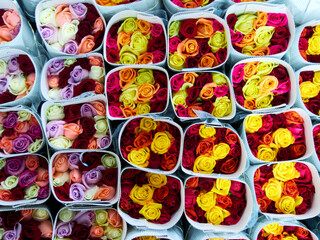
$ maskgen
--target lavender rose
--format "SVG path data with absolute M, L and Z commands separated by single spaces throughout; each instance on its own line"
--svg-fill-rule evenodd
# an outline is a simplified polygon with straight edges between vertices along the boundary
M 66 99 L 70 99 L 72 98 L 74 94 L 73 87 L 72 85 L 68 85 L 62 89 L 60 93 L 61 94 L 61 98 L 64 100 Z
M 74 169 L 78 169 L 79 167 L 78 168 L 78 164 L 80 161 L 80 154 L 78 153 L 70 153 L 68 157 L 69 167 L 71 170 Z
M 56 59 L 52 61 L 51 61 L 48 67 L 47 72 L 49 76 L 53 75 L 57 75 L 65 68 L 64 61 L 65 60 L 60 59 Z
M 70 187 L 69 194 L 70 198 L 74 200 L 75 201 L 82 201 L 84 199 L 85 195 L 84 191 L 87 189 L 81 184 L 77 183 L 73 183 Z
M 7 66 L 7 70 L 8 74 L 12 75 L 16 75 L 18 74 L 20 70 L 19 69 L 19 64 L 17 58 L 17 56 L 12 56 L 9 61 Z
M 4 170 L 7 174 L 12 175 L 18 175 L 22 173 L 25 168 L 25 161 L 23 157 L 14 157 L 6 160 L 6 163 L 4 167 Z
M 50 138 L 56 138 L 63 135 L 64 130 L 63 129 L 64 124 L 66 124 L 66 122 L 61 120 L 55 120 L 47 123 L 46 128 L 47 137 Z
M 4 128 L 14 128 L 17 124 L 18 119 L 18 115 L 17 112 L 10 112 L 7 117 L 2 120 L 1 124 L 2 124 Z
M 1 94 L 7 91 L 8 86 L 9 84 L 8 77 L 5 77 L 7 76 L 1 74 L 0 77 L 0 94 Z
M 13 240 L 20 239 L 20 237 L 22 229 L 22 225 L 20 223 L 16 223 L 13 230 L 9 230 L 3 233 L 3 234 L 1 239 L 6 240 Z
M 93 106 L 89 104 L 86 103 L 82 105 L 80 109 L 81 113 L 81 117 L 89 117 L 89 118 L 93 117 L 97 115 L 97 113 Z
M 32 185 L 35 181 L 38 174 L 37 171 L 33 170 L 34 171 L 28 170 L 26 170 L 26 171 L 19 175 L 18 184 L 20 187 L 24 188 Z
M 68 83 L 74 85 L 78 85 L 81 81 L 83 79 L 88 78 L 89 74 L 88 70 L 84 69 L 79 65 L 77 66 L 75 66 L 73 70 L 70 73 L 70 78 L 68 79 Z
M 78 224 L 83 225 L 89 227 L 91 227 L 93 222 L 95 221 L 95 215 L 93 210 L 88 210 L 90 211 L 81 211 L 76 214 L 73 218 L 72 221 L 74 221 Z
M 91 188 L 102 179 L 102 175 L 101 171 L 95 168 L 96 169 L 91 169 L 90 171 L 86 172 L 82 175 L 82 181 L 84 186 L 88 188 Z
M 107 136 L 105 136 L 98 138 L 97 143 L 99 148 L 104 148 L 110 145 L 111 140 L 109 134 L 109 130 L 107 133 Z
M 63 52 L 69 54 L 77 54 L 78 48 L 77 42 L 73 40 L 68 40 L 63 46 L 61 50 Z
M 69 8 L 71 13 L 73 16 L 74 17 L 80 19 L 78 20 L 83 20 L 86 16 L 87 11 L 87 7 L 84 4 L 80 3 L 74 3 L 76 4 L 71 4 Z
M 13 151 L 17 153 L 22 153 L 27 152 L 29 146 L 33 141 L 31 137 L 29 135 L 25 134 L 20 134 L 18 138 L 14 139 L 12 143 L 13 147 Z
M 51 24 L 47 24 L 47 25 L 40 26 L 40 33 L 45 40 L 50 44 L 54 43 L 58 41 L 58 29 L 52 25 Z
M 56 233 L 59 238 L 62 238 L 70 236 L 72 232 L 72 230 L 74 226 L 74 222 L 62 222 L 58 224 L 56 228 Z

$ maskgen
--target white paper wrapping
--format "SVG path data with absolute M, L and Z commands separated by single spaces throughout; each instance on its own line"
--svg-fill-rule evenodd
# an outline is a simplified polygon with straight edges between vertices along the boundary
M 26 14 L 29 19 L 33 22 L 35 21 L 35 9 L 37 5 L 41 0 L 18 0 L 19 4 L 23 7 Z
M 157 238 L 164 238 L 170 240 L 183 240 L 183 231 L 180 227 L 176 226 L 172 227 L 173 228 L 163 230 L 149 229 L 141 229 L 133 227 L 129 227 L 128 230 L 125 240 L 132 240 L 135 238 L 145 236 L 154 236 Z
M 320 1 L 318 0 L 302 0 L 304 1 L 298 0 L 292 0 L 288 1 L 285 1 L 287 6 L 291 11 L 295 21 L 296 25 L 300 25 L 305 23 L 311 20 L 319 18 L 319 14 L 318 10 L 320 7 Z

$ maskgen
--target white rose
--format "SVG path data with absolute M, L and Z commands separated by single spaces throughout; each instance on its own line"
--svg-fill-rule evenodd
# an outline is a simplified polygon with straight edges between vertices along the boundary
M 58 42 L 55 43 L 50 45 L 52 48 L 58 51 L 62 51 L 61 50 L 63 46 L 64 45 L 62 45 Z
M 28 150 L 29 153 L 35 152 L 41 147 L 42 143 L 42 139 L 37 139 L 29 145 Z
M 25 194 L 27 194 L 23 197 L 26 199 L 33 199 L 38 197 L 38 193 L 40 189 L 40 187 L 38 185 L 34 184 L 32 184 L 32 185 L 27 188 L 26 187 Z
M 4 130 L 5 130 L 2 124 L 0 124 L 0 136 Z M 1 171 L 2 166 L 0 169 Z
M 105 75 L 105 69 L 102 67 L 96 66 L 92 66 L 89 73 L 89 77 L 90 79 L 99 80 L 103 79 Z
M 4 234 L 5 230 L 4 228 L 0 228 L 0 239 L 2 239 L 2 235 Z
M 69 40 L 72 39 L 74 40 L 78 31 L 79 20 L 74 20 L 70 23 L 65 23 L 59 31 L 58 37 L 59 41 L 60 44 L 63 45 Z
M 62 100 L 61 93 L 61 89 L 59 88 L 56 88 L 49 90 L 48 93 L 49 98 L 51 98 L 53 100 Z
M 22 111 L 24 110 L 18 112 L 18 121 L 22 121 L 21 122 L 25 121 L 29 121 L 31 116 L 31 113 L 27 111 Z
M 41 25 L 50 24 L 51 24 L 56 27 L 58 27 L 58 26 L 55 20 L 55 9 L 54 7 L 50 7 L 42 10 L 39 15 L 39 21 Z
M 49 219 L 49 212 L 48 214 L 47 210 L 43 209 L 34 209 L 32 213 L 32 215 L 33 219 L 40 222 L 41 221 L 43 221 Z
M 116 159 L 113 155 L 109 154 L 104 154 L 101 159 L 101 161 L 104 167 L 107 168 L 117 167 L 117 163 Z
M 107 117 L 101 116 L 95 116 L 94 119 L 96 122 L 94 126 L 96 130 L 96 134 L 94 136 L 98 138 L 106 135 L 106 134 L 108 130 L 108 124 L 106 118 Z
M 61 220 L 63 222 L 67 222 L 71 221 L 74 216 L 75 216 L 76 212 L 68 210 L 66 207 L 65 209 L 61 210 L 59 214 L 59 220 Z
M 49 142 L 54 146 L 58 148 L 67 149 L 71 147 L 73 142 L 74 141 L 72 141 L 67 138 L 63 136 L 60 136 L 54 139 L 53 138 L 49 139 Z
M 21 74 L 14 77 L 9 81 L 9 84 L 8 88 L 11 94 L 16 95 L 16 96 L 21 94 L 27 91 L 27 87 L 25 83 L 26 81 L 26 79 L 23 74 Z
M 6 180 L 1 182 L 1 187 L 6 190 L 9 190 L 15 188 L 18 184 L 18 177 L 14 175 L 7 177 Z
M 68 172 L 65 172 L 61 174 L 62 175 L 57 178 L 54 178 L 52 182 L 53 182 L 53 186 L 55 187 L 62 186 L 68 181 L 68 183 L 70 179 L 69 174 Z
M 65 116 L 64 111 L 64 107 L 60 105 L 56 104 L 52 104 L 54 105 L 49 106 L 47 110 L 46 111 L 46 117 L 48 121 L 55 120 L 60 120 L 64 119 Z
M 5 61 L 2 59 L 0 59 L 0 74 L 6 74 L 7 65 Z
M 96 192 L 97 192 L 99 188 L 98 186 L 93 186 L 95 187 L 86 190 L 85 193 L 85 200 L 88 201 L 92 201 Z

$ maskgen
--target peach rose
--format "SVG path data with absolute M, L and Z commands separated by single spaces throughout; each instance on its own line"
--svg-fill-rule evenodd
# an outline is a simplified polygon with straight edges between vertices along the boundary
M 71 140 L 75 140 L 83 131 L 82 126 L 80 124 L 72 123 L 68 123 L 63 126 L 64 132 L 64 136 L 69 139 Z
M 17 10 L 9 9 L 3 14 L 2 18 L 7 27 L 11 30 L 13 30 L 17 25 L 21 23 L 21 19 L 18 11 Z
M 107 210 L 108 214 L 108 221 L 113 227 L 117 227 L 117 228 L 122 226 L 122 219 L 118 212 L 116 210 L 112 209 L 109 209 Z
M 4 201 L 11 201 L 12 199 L 12 194 L 10 190 L 8 190 L 0 189 L 0 199 Z
M 153 85 L 149 83 L 145 83 L 143 84 L 138 86 L 137 91 L 137 102 L 145 102 L 151 100 L 158 90 L 159 90 L 160 86 L 158 83 L 157 83 Z
M 202 90 L 201 90 L 199 95 L 201 99 L 209 99 L 213 97 L 214 93 L 214 88 L 217 86 L 216 83 L 215 83 L 211 82 L 213 83 L 208 83 L 203 86 Z
M 132 32 L 129 32 L 127 33 L 123 31 L 122 30 L 119 34 L 118 32 L 117 43 L 119 49 L 120 49 L 125 45 L 129 45 L 131 41 L 131 38 Z
M 119 71 L 119 84 L 121 88 L 125 88 L 130 86 L 134 81 L 137 76 L 137 71 L 135 69 L 131 68 L 124 68 Z
M 95 137 L 91 137 L 93 138 L 90 138 L 88 146 L 88 149 L 93 149 L 91 150 L 95 149 L 98 149 L 98 146 L 97 141 Z
M 115 195 L 116 191 L 114 187 L 109 186 L 102 184 L 104 185 L 100 186 L 96 193 L 95 192 L 94 199 L 98 199 L 106 201 L 111 200 Z
M 89 36 L 85 36 L 81 41 L 78 48 L 78 54 L 82 54 L 86 53 L 91 52 L 95 45 L 94 38 L 92 35 L 87 35 Z
M 136 116 L 136 113 L 137 109 L 133 109 L 129 106 L 123 107 L 124 106 L 120 106 L 120 108 L 125 118 L 126 116 L 126 118 L 129 117 Z
M 65 23 L 67 24 L 71 23 L 72 19 L 72 15 L 68 6 L 69 5 L 63 4 L 61 4 L 57 6 L 55 12 L 55 18 L 57 25 L 61 28 Z
M 70 178 L 72 182 L 77 183 L 81 183 L 82 181 L 82 174 L 80 170 L 78 169 L 74 169 L 72 170 L 71 170 L 70 174 Z
M 93 34 L 97 33 L 98 32 L 103 30 L 104 28 L 104 23 L 101 17 L 100 17 L 96 19 L 94 23 L 93 30 Z
M 31 171 L 36 170 L 38 168 L 39 164 L 39 157 L 36 155 L 28 155 L 26 159 L 26 162 L 25 163 L 27 168 Z
M 103 102 L 97 101 L 92 101 L 94 102 L 90 102 L 90 103 L 94 108 L 97 113 L 97 115 L 102 116 L 106 116 L 106 109 L 105 104 L 101 103 Z
M 263 48 L 253 49 L 252 52 L 252 56 L 266 56 L 270 54 L 270 50 L 269 47 L 261 47 Z
M 136 23 L 137 23 L 138 30 L 144 35 L 149 35 L 151 31 L 151 26 L 152 26 L 150 22 L 140 19 L 137 19 Z
M 90 231 L 90 237 L 95 238 L 99 238 L 103 236 L 104 234 L 104 229 L 100 226 L 91 226 Z
M 96 66 L 102 67 L 104 66 L 102 58 L 98 56 L 89 56 L 88 58 L 91 65 Z
M 245 81 L 252 77 L 253 76 L 257 73 L 257 67 L 259 62 L 248 62 L 248 64 L 247 62 L 243 68 L 244 70 L 244 77 L 243 77 Z
M 6 136 L 2 138 L 0 142 L 0 148 L 4 150 L 4 151 L 8 153 L 12 153 L 13 151 L 12 140 L 11 140 Z
M 195 39 L 191 39 L 187 38 L 185 39 L 177 45 L 177 53 L 185 59 L 186 58 L 190 56 L 194 57 L 194 56 L 198 55 L 199 51 L 199 47 L 197 42 Z
M 52 236 L 53 229 L 51 221 L 47 220 L 44 220 L 43 222 L 42 220 L 38 226 L 39 230 L 40 228 L 41 233 L 41 237 L 46 238 L 50 238 L 51 240 Z
M 31 73 L 27 76 L 26 83 L 25 81 L 28 91 L 29 91 L 31 90 L 33 85 L 34 85 L 35 77 L 36 77 L 35 73 Z
M 0 43 L 3 42 L 8 42 L 12 40 L 11 30 L 7 27 L 5 26 L 1 26 L 0 29 Z
M 212 25 L 213 23 L 213 21 L 207 19 L 201 18 L 196 22 L 197 28 L 197 35 L 194 37 L 204 38 L 208 38 L 213 37 L 215 33 Z
M 53 161 L 52 165 L 55 170 L 55 171 L 60 172 L 66 172 L 69 168 L 68 155 L 64 153 L 61 153 L 57 155 Z
M 38 174 L 36 180 L 41 181 L 49 181 L 49 175 L 48 170 L 40 167 L 40 168 L 37 169 Z
M 198 65 L 198 67 L 202 68 L 203 67 L 213 67 L 219 65 L 219 63 L 217 59 L 213 53 L 208 53 L 204 55 L 200 58 Z
M 27 95 L 27 93 L 25 92 L 21 94 L 16 97 L 15 100 L 17 100 L 21 99 Z
M 152 63 L 153 59 L 153 54 L 149 52 L 147 52 L 139 56 L 136 64 L 148 64 Z
M 32 218 L 32 211 L 34 210 L 30 209 L 23 209 L 25 210 L 21 210 L 21 213 L 22 217 L 20 221 L 23 219 L 26 220 L 31 220 Z
M 95 84 L 95 93 L 98 94 L 103 94 L 104 92 L 104 85 L 101 83 L 96 81 Z
M 55 76 L 51 76 L 48 80 L 48 84 L 50 88 L 55 88 L 59 87 L 59 76 L 57 75 Z
M 16 126 L 14 128 L 15 131 L 19 133 L 25 133 L 29 130 L 30 126 L 27 121 L 22 122 L 18 121 Z

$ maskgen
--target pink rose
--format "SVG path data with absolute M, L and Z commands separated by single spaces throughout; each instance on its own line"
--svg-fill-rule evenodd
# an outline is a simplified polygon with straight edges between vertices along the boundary
M 288 92 L 291 88 L 291 83 L 289 79 L 288 80 L 278 85 L 277 89 L 273 90 L 272 92 L 275 94 L 283 94 Z
M 197 204 L 196 199 L 199 194 L 199 191 L 193 188 L 186 188 L 185 191 L 185 207 L 187 208 L 191 208 L 195 205 Z
M 220 85 L 222 86 L 217 86 L 214 90 L 214 95 L 217 97 L 222 97 L 226 95 L 229 91 L 229 89 L 227 85 Z
M 283 26 L 283 27 L 287 25 L 288 24 L 288 20 L 286 14 L 282 13 L 268 13 L 268 19 L 267 26 L 271 26 L 276 27 Z
M 246 64 L 240 64 L 236 65 L 233 69 L 232 76 L 232 82 L 235 83 L 239 83 L 243 80 L 244 74 L 244 69 L 243 69 L 245 65 Z
M 165 53 L 163 51 L 157 50 L 152 52 L 153 56 L 153 61 L 154 65 L 156 63 L 162 62 L 165 58 Z
M 292 135 L 294 136 L 296 140 L 300 138 L 304 135 L 304 128 L 302 124 L 295 124 L 294 127 L 287 127 L 288 130 L 291 131 Z
M 188 117 L 188 112 L 187 110 L 183 105 L 179 104 L 178 106 L 177 104 L 176 111 L 178 116 L 181 117 Z
M 311 182 L 312 178 L 312 175 L 310 170 L 307 165 L 299 162 L 298 161 L 295 165 L 296 170 L 300 173 L 300 177 L 297 179 L 295 179 L 296 182 L 301 183 L 307 183 Z
M 181 41 L 179 37 L 171 37 L 169 40 L 169 52 L 171 53 L 175 53 L 173 52 L 177 51 L 177 49 L 178 45 Z
M 183 74 L 178 74 L 174 76 L 171 79 L 170 84 L 171 82 L 171 87 L 174 92 L 178 92 L 183 84 L 184 84 Z

